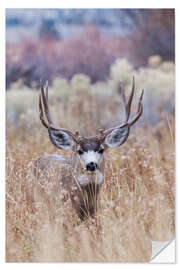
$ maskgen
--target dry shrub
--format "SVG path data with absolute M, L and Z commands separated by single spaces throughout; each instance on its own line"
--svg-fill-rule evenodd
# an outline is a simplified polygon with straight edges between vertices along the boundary
M 90 77 L 93 82 L 105 79 L 109 71 L 109 66 L 114 60 L 114 59 L 123 55 L 128 55 L 123 53 L 122 47 L 124 47 L 124 38 L 120 37 L 116 38 L 116 37 L 109 40 L 101 35 L 97 28 L 93 27 L 89 27 L 79 36 L 73 39 L 66 41 L 61 40 L 61 41 L 54 40 L 47 38 L 46 40 L 38 39 L 25 40 L 19 44 L 7 44 L 6 56 L 7 84 L 8 88 L 11 83 L 16 81 L 20 78 L 23 79 L 24 83 L 29 86 L 31 85 L 33 81 L 37 82 L 39 78 L 46 77 L 52 82 L 57 77 L 61 77 L 71 79 L 76 73 L 83 73 Z
M 154 54 L 159 55 L 164 59 L 162 60 L 170 61 L 174 61 L 175 57 L 175 9 L 140 9 L 142 10 L 134 9 L 127 9 L 124 11 L 129 18 L 132 23 L 132 27 L 134 30 L 129 37 L 129 44 L 128 51 L 136 53 L 130 53 L 131 60 L 135 63 L 136 66 L 142 66 L 146 64 L 148 57 Z
M 146 66 L 148 62 L 148 58 L 152 55 L 160 55 L 164 61 L 174 61 L 175 57 L 175 13 L 174 9 L 117 9 L 114 13 L 112 21 L 112 28 L 103 25 L 104 35 L 98 28 L 98 26 L 86 24 L 86 26 L 80 23 L 80 28 L 83 26 L 84 30 L 80 35 L 72 36 L 67 40 L 57 40 L 57 36 L 53 38 L 47 28 L 41 29 L 39 37 L 35 38 L 32 37 L 15 44 L 7 44 L 6 56 L 7 86 L 9 87 L 11 82 L 14 82 L 20 79 L 23 80 L 26 85 L 30 86 L 34 82 L 37 84 L 38 79 L 45 76 L 52 82 L 57 77 L 72 78 L 74 74 L 83 73 L 90 77 L 93 82 L 100 80 L 105 80 L 109 72 L 110 66 L 115 59 L 125 57 L 136 67 Z M 106 34 L 111 28 L 113 30 L 110 35 Z M 125 27 L 122 29 L 123 23 Z M 115 30 L 116 34 L 112 34 Z M 72 26 L 70 23 L 70 30 Z
M 133 67 L 126 59 L 118 59 L 111 65 L 109 77 L 106 82 L 99 81 L 92 85 L 89 77 L 83 74 L 75 74 L 70 81 L 57 77 L 49 88 L 50 103 L 52 112 L 56 120 L 60 119 L 60 124 L 73 129 L 79 128 L 83 130 L 85 126 L 89 125 L 87 132 L 97 131 L 93 129 L 96 127 L 108 128 L 110 125 L 119 123 L 122 113 L 122 105 L 119 88 L 120 82 L 124 85 L 127 96 L 132 86 L 132 77 L 134 74 L 136 87 L 136 93 L 132 109 L 133 113 L 135 113 L 140 90 L 144 88 L 144 95 L 143 99 L 144 109 L 144 113 L 139 123 L 155 126 L 161 119 L 167 116 L 160 116 L 167 112 L 174 115 L 175 93 L 175 67 L 173 62 L 162 62 L 160 56 L 152 56 L 149 60 L 150 66 L 136 70 Z M 16 125 L 20 125 L 26 121 L 29 124 L 24 126 L 24 128 L 31 125 L 29 121 L 39 125 L 38 112 L 38 94 L 35 88 L 29 88 L 20 81 L 11 85 L 11 90 L 7 92 L 7 118 Z M 73 111 L 74 118 L 71 117 Z M 100 109 L 105 107 L 105 110 Z

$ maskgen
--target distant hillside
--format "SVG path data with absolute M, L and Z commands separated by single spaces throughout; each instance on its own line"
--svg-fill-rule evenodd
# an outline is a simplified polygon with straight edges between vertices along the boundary
M 70 79 L 76 74 L 82 73 L 90 77 L 91 82 L 106 80 L 110 67 L 115 60 L 119 58 L 127 58 L 135 68 L 148 65 L 148 58 L 153 55 L 160 57 L 164 61 L 175 61 L 175 30 L 174 9 L 7 9 L 6 14 L 6 38 L 7 42 L 6 51 L 6 75 L 7 89 L 11 83 L 21 79 L 26 85 L 31 86 L 32 82 L 38 82 L 40 77 L 47 77 L 51 84 L 56 77 Z
M 37 37 L 41 36 L 44 32 L 48 33 L 58 39 L 69 39 L 81 33 L 86 26 L 94 24 L 99 29 L 102 34 L 109 36 L 119 35 L 123 35 L 127 33 L 132 27 L 132 22 L 126 14 L 126 10 L 118 9 L 6 9 L 6 37 L 8 42 L 18 42 L 24 38 Z M 138 10 L 134 10 L 134 12 L 139 12 Z

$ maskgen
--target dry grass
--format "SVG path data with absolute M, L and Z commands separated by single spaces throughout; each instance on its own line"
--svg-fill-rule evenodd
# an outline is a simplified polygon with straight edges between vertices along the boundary
M 124 261 L 148 261 L 151 255 L 151 243 L 150 239 L 163 241 L 172 239 L 174 234 L 174 158 L 171 146 L 171 140 L 168 128 L 164 123 L 163 139 L 159 140 L 148 130 L 137 130 L 136 134 L 141 134 L 140 138 L 131 135 L 130 142 L 120 149 L 116 150 L 112 150 L 107 153 L 106 171 L 105 174 L 106 178 L 100 194 L 99 208 L 97 216 L 97 220 L 90 220 L 85 223 L 78 226 L 72 226 L 76 221 L 76 215 L 69 216 L 72 211 L 70 203 L 64 204 L 59 201 L 60 209 L 49 209 L 56 212 L 56 217 L 52 224 L 49 219 L 49 213 L 46 208 L 46 205 L 37 205 L 35 212 L 31 201 L 28 201 L 26 197 L 26 190 L 27 172 L 31 163 L 32 158 L 36 155 L 42 154 L 42 149 L 47 150 L 49 145 L 44 149 L 45 144 L 27 143 L 18 142 L 14 146 L 13 133 L 9 132 L 12 137 L 7 139 L 8 146 L 7 153 L 7 261 Z
M 30 110 L 19 118 L 18 127 L 7 121 L 6 178 L 7 210 L 6 227 L 6 261 L 11 262 L 144 262 L 149 261 L 151 256 L 151 240 L 167 241 L 174 238 L 175 225 L 174 174 L 174 118 L 170 115 L 163 116 L 158 126 L 154 127 L 138 128 L 132 130 L 128 140 L 124 145 L 117 149 L 109 149 L 106 155 L 105 180 L 100 192 L 98 212 L 96 217 L 78 225 L 78 219 L 72 208 L 69 200 L 64 204 L 59 197 L 55 198 L 55 205 L 48 209 L 46 203 L 34 204 L 27 196 L 27 184 L 28 172 L 34 159 L 45 153 L 59 153 L 69 157 L 70 153 L 58 150 L 50 143 L 47 133 L 40 125 L 37 115 L 35 120 L 34 112 Z M 91 135 L 95 133 L 97 127 L 105 127 L 117 115 L 115 111 L 119 104 L 116 97 L 110 101 L 102 99 L 99 95 L 89 96 L 86 92 L 72 102 L 71 98 L 64 104 L 59 105 L 57 116 L 64 127 L 85 128 L 86 132 Z M 106 107 L 106 122 L 102 109 L 104 103 Z M 54 219 L 50 218 L 50 214 L 54 213 Z M 55 109 L 57 104 L 53 104 Z

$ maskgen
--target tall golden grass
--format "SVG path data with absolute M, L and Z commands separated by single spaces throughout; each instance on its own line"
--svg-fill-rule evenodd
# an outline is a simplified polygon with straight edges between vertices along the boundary
M 148 122 L 144 123 L 142 115 L 141 125 L 137 124 L 131 131 L 127 142 L 119 148 L 108 150 L 105 154 L 106 161 L 104 182 L 99 197 L 97 216 L 80 223 L 71 205 L 70 199 L 63 203 L 60 195 L 56 197 L 53 203 L 49 207 L 45 201 L 35 203 L 29 198 L 27 184 L 30 170 L 34 161 L 38 156 L 48 153 L 57 153 L 70 158 L 72 153 L 57 149 L 50 143 L 47 132 L 41 125 L 38 116 L 38 98 L 38 94 L 29 90 L 26 94 L 26 98 L 21 98 L 25 90 L 14 96 L 13 91 L 8 93 L 7 100 L 6 177 L 6 258 L 7 262 L 149 262 L 151 255 L 151 240 L 167 241 L 174 238 L 175 230 L 175 215 L 174 148 L 174 116 L 160 107 L 159 114 L 159 124 L 149 126 Z M 50 96 L 50 108 L 56 123 L 66 128 L 79 129 L 83 135 L 94 135 L 99 128 L 107 128 L 119 122 L 122 105 L 118 93 L 105 90 L 110 86 L 100 83 L 95 86 L 95 92 L 79 90 L 76 94 L 59 96 L 55 93 Z M 16 121 L 12 120 L 12 108 L 16 109 L 17 115 Z M 97 88 L 105 88 L 99 92 Z M 20 96 L 21 104 L 17 102 Z M 156 109 L 152 106 L 149 111 Z

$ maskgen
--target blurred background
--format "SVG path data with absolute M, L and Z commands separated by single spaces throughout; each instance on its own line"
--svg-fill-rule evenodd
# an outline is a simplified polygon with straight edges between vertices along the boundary
M 103 105 L 105 100 L 115 102 L 113 108 L 116 108 L 116 115 L 113 110 L 114 121 L 110 116 L 112 109 L 106 116 L 109 120 L 97 122 L 106 129 L 113 121 L 119 122 L 120 109 L 119 82 L 122 81 L 127 92 L 130 90 L 133 76 L 134 75 L 138 90 L 145 88 L 144 106 L 145 108 L 143 121 L 153 125 L 159 123 L 162 112 L 174 113 L 174 88 L 175 32 L 174 9 L 6 9 L 6 61 L 7 103 L 8 119 L 17 125 L 22 113 L 27 113 L 27 109 L 37 110 L 37 92 L 40 78 L 48 80 L 51 89 L 50 95 L 54 96 L 58 102 L 66 103 L 68 96 L 73 98 L 70 102 L 74 102 L 75 96 L 79 97 L 79 92 L 93 96 L 100 95 Z

